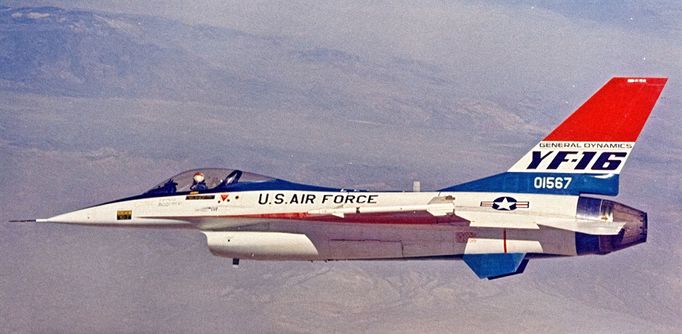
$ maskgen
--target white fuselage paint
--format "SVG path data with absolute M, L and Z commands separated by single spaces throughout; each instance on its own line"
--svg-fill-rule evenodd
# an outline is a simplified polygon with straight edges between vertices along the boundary
M 472 192 L 336 192 L 267 190 L 187 195 L 129 200 L 92 207 L 37 221 L 93 225 L 134 226 L 195 227 L 205 232 L 212 253 L 222 256 L 257 259 L 300 260 L 378 259 L 432 257 L 468 254 L 501 253 L 531 253 L 561 255 L 576 255 L 575 234 L 570 231 L 529 224 L 537 218 L 574 219 L 576 214 L 578 196 L 563 196 L 528 194 Z M 352 220 L 353 215 L 379 214 L 411 216 L 420 211 L 423 221 L 416 222 L 385 219 L 380 222 Z M 499 210 L 492 207 L 493 200 L 505 197 L 514 198 L 518 205 L 512 210 Z M 494 226 L 481 226 L 476 224 L 476 215 L 485 215 L 489 224 L 490 218 L 499 216 L 499 220 L 493 219 Z M 500 202 L 501 209 L 510 209 L 508 202 Z M 458 217 L 461 212 L 468 220 Z

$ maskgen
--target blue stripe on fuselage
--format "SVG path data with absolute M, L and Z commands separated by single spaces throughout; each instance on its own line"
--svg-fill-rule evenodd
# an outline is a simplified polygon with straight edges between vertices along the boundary
M 343 189 L 319 186 L 296 183 L 280 179 L 273 179 L 262 182 L 246 182 L 231 184 L 210 189 L 196 192 L 198 194 L 213 194 L 231 192 L 256 191 L 262 191 L 275 190 L 286 191 L 290 190 L 299 191 L 315 191 L 338 192 L 365 192 L 365 190 L 349 189 Z M 174 196 L 183 195 L 188 195 L 195 192 L 186 191 L 181 192 L 158 193 L 153 191 L 142 194 L 119 199 L 91 206 L 89 207 L 94 207 L 103 205 L 133 200 Z
M 480 192 L 503 192 L 569 195 L 592 194 L 610 195 L 614 196 L 618 194 L 619 175 L 615 174 L 586 174 L 564 173 L 537 173 L 515 172 L 506 172 L 500 174 L 461 184 L 442 189 L 440 191 L 452 192 L 457 191 Z

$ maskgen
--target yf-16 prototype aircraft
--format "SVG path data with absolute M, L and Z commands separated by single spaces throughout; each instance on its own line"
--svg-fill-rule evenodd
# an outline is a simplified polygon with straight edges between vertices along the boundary
M 235 265 L 240 259 L 259 260 L 369 260 L 454 258 L 463 260 L 480 278 L 492 279 L 523 272 L 529 258 L 537 257 L 605 254 L 645 242 L 647 235 L 647 213 L 623 204 L 587 195 L 618 195 L 620 171 L 629 157 L 636 141 L 666 82 L 667 78 L 618 77 L 610 80 L 593 96 L 511 167 L 508 171 L 481 179 L 428 192 L 374 191 L 306 185 L 238 170 L 226 169 L 199 169 L 183 172 L 162 182 L 145 193 L 36 221 L 40 223 L 59 223 L 112 226 L 190 227 L 199 229 L 206 237 L 210 251 L 215 255 L 232 258 Z

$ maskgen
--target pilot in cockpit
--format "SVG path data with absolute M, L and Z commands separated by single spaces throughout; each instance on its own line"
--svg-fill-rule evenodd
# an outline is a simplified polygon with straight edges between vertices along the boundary
M 193 183 L 191 187 L 190 186 L 190 190 L 195 191 L 200 191 L 207 190 L 208 188 L 205 182 L 205 177 L 203 173 L 201 172 L 196 172 L 193 177 Z

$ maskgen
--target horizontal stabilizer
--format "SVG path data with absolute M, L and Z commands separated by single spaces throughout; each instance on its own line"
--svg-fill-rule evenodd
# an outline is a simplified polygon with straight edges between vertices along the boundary
M 469 221 L 469 226 L 481 228 L 529 229 L 538 229 L 542 226 L 550 227 L 558 229 L 594 235 L 617 235 L 626 223 L 619 223 L 596 220 L 577 219 L 571 218 L 559 218 L 538 216 L 520 215 L 502 215 L 496 213 L 473 211 L 463 211 L 459 210 L 455 213 L 460 217 Z
M 493 279 L 516 274 L 522 273 L 527 262 L 524 253 L 503 253 L 501 254 L 466 254 L 462 257 L 465 262 L 474 272 L 479 278 Z
M 537 223 L 540 225 L 576 232 L 594 235 L 615 235 L 619 234 L 625 224 L 626 223 L 619 223 L 577 219 L 546 219 Z

